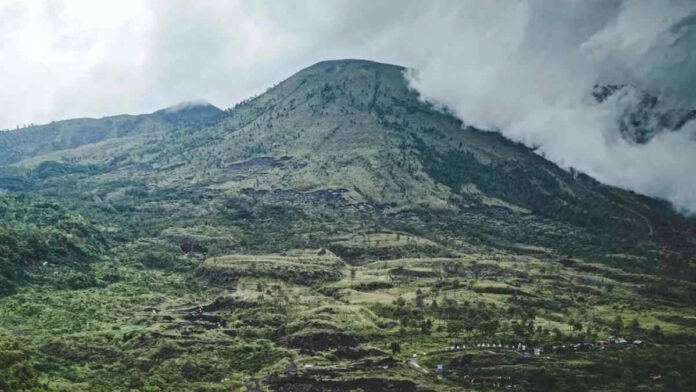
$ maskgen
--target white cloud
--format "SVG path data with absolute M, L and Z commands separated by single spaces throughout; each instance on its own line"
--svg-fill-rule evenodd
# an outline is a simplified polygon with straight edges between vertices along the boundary
M 696 60 L 693 49 L 696 45 L 696 5 L 692 2 L 568 2 L 532 1 L 528 13 L 519 12 L 512 23 L 501 18 L 482 20 L 461 19 L 460 24 L 474 23 L 475 29 L 501 30 L 495 34 L 477 35 L 486 43 L 473 43 L 465 39 L 432 55 L 432 60 L 423 63 L 413 84 L 426 98 L 446 104 L 467 123 L 486 129 L 495 129 L 512 139 L 539 148 L 539 152 L 563 167 L 574 167 L 586 172 L 604 182 L 672 201 L 678 208 L 696 212 L 696 133 L 692 126 L 675 133 L 665 132 L 642 146 L 620 138 L 617 118 L 632 101 L 630 96 L 618 94 L 601 105 L 591 99 L 590 90 L 595 83 L 630 84 L 659 96 L 666 105 L 696 107 Z M 476 58 L 473 72 L 466 64 L 472 56 Z M 515 34 L 521 39 L 511 46 L 510 33 Z M 446 40 L 450 32 L 446 31 L 440 38 Z
M 122 8 L 116 4 L 86 1 L 82 2 L 30 2 L 2 1 L 0 5 L 0 55 L 2 61 L 2 72 L 0 76 L 0 126 L 10 127 L 21 123 L 44 122 L 59 118 L 104 112 L 114 108 L 108 101 L 125 95 L 129 90 L 128 85 L 140 82 L 137 74 L 130 71 L 139 67 L 145 55 L 138 47 L 130 44 L 143 37 L 147 28 L 147 11 L 136 2 L 125 1 Z

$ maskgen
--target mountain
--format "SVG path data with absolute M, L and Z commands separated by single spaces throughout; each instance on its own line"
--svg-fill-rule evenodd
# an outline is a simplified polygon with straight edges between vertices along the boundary
M 648 143 L 653 137 L 662 132 L 674 132 L 679 131 L 687 124 L 696 118 L 696 109 L 692 107 L 681 107 L 673 102 L 632 86 L 622 85 L 594 85 L 592 95 L 598 103 L 602 103 L 611 98 L 618 101 L 622 110 L 618 120 L 618 126 L 622 136 L 629 141 L 640 144 Z
M 28 127 L 18 130 L 0 132 L 0 149 L 3 153 L 0 157 L 0 165 L 7 165 L 36 156 L 62 150 L 77 148 L 81 146 L 114 138 L 122 138 L 144 133 L 160 131 L 192 124 L 201 125 L 214 120 L 223 112 L 214 106 L 207 103 L 195 101 L 181 104 L 149 114 L 132 116 L 126 115 L 107 117 L 100 119 L 85 118 L 54 122 L 46 125 Z
M 439 234 L 506 247 L 532 245 L 564 252 L 630 253 L 673 252 L 676 259 L 688 258 L 694 247 L 694 226 L 663 202 L 601 184 L 581 173 L 568 173 L 521 145 L 513 143 L 498 134 L 461 126 L 461 121 L 419 100 L 417 93 L 409 89 L 401 67 L 358 60 L 322 62 L 297 73 L 260 96 L 239 105 L 209 124 L 182 122 L 174 126 L 142 130 L 142 126 L 126 128 L 126 136 L 100 137 L 98 142 L 36 156 L 13 165 L 22 180 L 37 178 L 36 190 L 52 196 L 73 189 L 69 200 L 79 199 L 81 204 L 93 204 L 93 211 L 114 208 L 150 221 L 143 207 L 160 199 L 163 192 L 183 204 L 170 217 L 201 218 L 210 212 L 189 198 L 237 197 L 262 201 L 267 204 L 294 203 L 302 206 L 341 205 L 347 212 L 400 231 L 417 222 L 422 231 L 437 221 Z M 127 117 L 129 124 L 167 123 L 167 110 L 144 116 Z M 670 270 L 670 266 L 648 257 L 642 268 Z M 114 118 L 95 120 L 100 129 L 108 129 Z M 26 150 L 25 144 L 12 144 L 15 150 Z M 44 127 L 27 131 L 44 134 Z M 322 243 L 328 246 L 333 238 L 324 238 Z M 18 179 L 16 175 L 3 178 L 7 181 Z M 167 228 L 154 222 L 158 231 Z M 634 245 L 637 238 L 641 243 L 640 250 Z
M 24 370 L 3 377 L 10 380 L 51 380 L 55 390 L 243 390 L 252 390 L 255 380 L 276 391 L 319 390 L 421 391 L 480 390 L 509 386 L 521 390 L 624 390 L 635 377 L 636 385 L 688 390 L 696 383 L 693 375 L 696 309 L 696 225 L 665 202 L 603 184 L 580 172 L 565 171 L 528 148 L 495 133 L 470 127 L 444 110 L 424 101 L 408 86 L 403 67 L 360 60 L 318 62 L 257 96 L 224 111 L 207 104 L 187 103 L 146 115 L 65 121 L 0 134 L 0 189 L 13 210 L 23 210 L 14 194 L 30 194 L 36 208 L 57 209 L 83 223 L 92 240 L 87 255 L 60 253 L 76 264 L 58 263 L 58 273 L 78 265 L 89 283 L 72 287 L 58 280 L 22 279 L 0 302 L 7 319 L 0 319 L 0 331 L 31 330 L 25 338 L 0 337 L 0 344 L 19 347 L 36 378 L 21 378 Z M 625 345 L 612 339 L 607 350 L 588 344 L 624 336 L 644 343 Z M 60 241 L 84 242 L 86 237 L 67 230 Z M 53 223 L 37 222 L 37 227 L 48 231 Z M 546 356 L 535 356 L 532 347 L 544 350 Z M 13 225 L 35 218 L 13 218 Z M 444 365 L 442 372 L 423 372 Z

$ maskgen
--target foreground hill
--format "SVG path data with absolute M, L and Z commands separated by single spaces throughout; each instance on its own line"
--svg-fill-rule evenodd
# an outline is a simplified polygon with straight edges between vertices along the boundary
M 0 297 L 0 363 L 7 363 L 0 388 L 63 390 L 253 390 L 255 382 L 276 391 L 436 391 L 510 389 L 530 391 L 645 390 L 692 390 L 695 386 L 696 303 L 695 226 L 664 202 L 602 184 L 581 173 L 565 171 L 527 148 L 493 133 L 465 126 L 461 121 L 423 101 L 408 86 L 402 67 L 360 60 L 324 61 L 301 71 L 262 94 L 223 112 L 210 106 L 190 105 L 145 115 L 69 121 L 0 134 L 0 191 L 31 194 L 58 200 L 92 233 L 104 237 L 88 256 L 60 253 L 81 266 L 88 283 L 72 287 L 57 280 L 26 279 L 15 294 Z M 67 233 L 64 240 L 83 242 L 85 237 Z M 66 264 L 45 277 L 74 268 Z M 37 228 L 47 230 L 50 222 L 37 221 Z

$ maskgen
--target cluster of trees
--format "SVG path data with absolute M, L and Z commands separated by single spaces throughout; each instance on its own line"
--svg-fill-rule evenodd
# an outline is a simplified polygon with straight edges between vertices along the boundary
M 20 195 L 16 197 L 0 197 L 0 295 L 10 294 L 28 278 L 27 271 L 32 268 L 44 268 L 54 265 L 67 265 L 79 269 L 95 259 L 102 245 L 103 240 L 100 234 L 81 216 L 70 213 L 58 204 Z M 84 276 L 71 276 L 69 284 L 80 286 Z
M 460 300 L 445 297 L 440 304 L 436 299 L 438 295 L 437 288 L 433 288 L 431 292 L 425 293 L 419 288 L 413 301 L 408 301 L 399 296 L 390 306 L 376 306 L 375 311 L 382 316 L 397 320 L 400 326 L 399 335 L 408 343 L 416 346 L 433 331 L 444 333 L 455 343 L 462 342 L 471 339 L 490 339 L 494 337 L 501 341 L 525 342 L 531 344 L 558 341 L 594 341 L 600 331 L 617 336 L 624 336 L 636 339 L 648 339 L 660 342 L 663 336 L 659 325 L 643 328 L 637 318 L 633 318 L 630 322 L 626 322 L 619 316 L 610 321 L 596 318 L 585 320 L 579 316 L 568 315 L 565 321 L 573 332 L 564 332 L 557 328 L 547 328 L 535 323 L 539 311 L 529 303 L 512 301 L 510 306 L 504 307 L 482 301 Z
M 0 335 L 0 391 L 21 391 L 38 389 L 40 385 L 37 373 L 34 368 L 35 364 L 34 356 L 35 352 L 25 347 L 15 339 L 4 335 Z

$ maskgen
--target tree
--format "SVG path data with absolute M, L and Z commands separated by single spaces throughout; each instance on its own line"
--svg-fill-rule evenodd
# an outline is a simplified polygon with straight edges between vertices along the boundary
M 423 343 L 423 339 L 424 335 L 426 335 L 430 334 L 433 325 L 432 320 L 428 319 L 422 322 L 421 323 L 420 329 L 421 337 L 421 343 Z
M 564 334 L 563 333 L 560 329 L 556 328 L 555 327 L 552 331 L 554 335 L 554 339 L 558 340 L 562 340 L 564 338 Z
M 623 328 L 623 320 L 620 315 L 619 317 L 618 314 L 612 322 L 611 321 L 610 327 L 614 332 L 614 333 L 618 334 L 622 332 Z
M 392 350 L 392 355 L 396 355 L 396 354 L 400 353 L 401 347 L 399 343 L 397 342 L 392 342 L 390 346 L 391 352 Z
M 639 322 L 637 318 L 634 318 L 631 322 L 629 326 L 629 328 L 632 334 L 635 334 L 639 332 L 640 330 L 640 326 Z
M 415 304 L 418 309 L 423 310 L 425 307 L 424 296 L 421 290 L 419 288 L 416 292 Z
M 25 348 L 13 339 L 4 336 L 0 336 L 0 390 L 4 391 L 27 390 L 38 390 L 39 384 L 39 380 L 34 368 L 34 352 Z
M 526 332 L 524 328 L 521 324 L 514 320 L 511 324 L 511 328 L 514 334 L 519 337 L 525 336 L 525 332 Z
M 660 338 L 662 335 L 661 327 L 658 325 L 654 325 L 652 330 L 650 334 L 653 339 Z
M 627 391 L 627 392 L 636 390 L 637 384 L 635 372 L 634 372 L 630 367 L 625 369 L 623 377 L 624 377 L 624 382 L 623 391 Z
M 406 304 L 406 302 L 404 298 L 400 296 L 394 301 L 394 302 L 396 306 L 400 309 L 402 309 Z
M 500 327 L 498 320 L 493 320 L 491 321 L 484 322 L 480 324 L 479 325 L 479 329 L 480 331 L 488 336 L 494 336 Z

